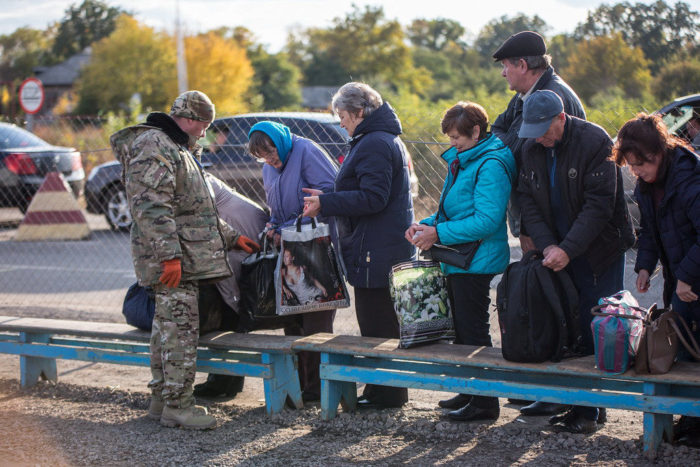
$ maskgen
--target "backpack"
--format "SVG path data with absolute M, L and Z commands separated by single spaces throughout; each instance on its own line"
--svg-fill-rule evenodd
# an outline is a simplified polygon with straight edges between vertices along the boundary
M 556 272 L 542 265 L 543 254 L 538 251 L 528 251 L 520 261 L 512 263 L 508 266 L 497 288 L 497 306 L 501 337 L 502 352 L 504 359 L 516 362 L 531 362 L 558 361 L 565 357 L 575 355 L 580 353 L 582 339 L 580 334 L 578 312 L 578 294 L 570 277 L 565 271 Z

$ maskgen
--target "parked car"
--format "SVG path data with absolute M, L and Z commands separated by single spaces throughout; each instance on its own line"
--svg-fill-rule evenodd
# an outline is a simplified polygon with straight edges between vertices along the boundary
M 7 207 L 16 207 L 25 213 L 31 200 L 49 172 L 60 172 L 68 183 L 76 199 L 81 193 L 83 188 L 85 175 L 82 165 L 80 152 L 73 148 L 54 146 L 29 131 L 12 124 L 0 123 L 0 206 Z
M 670 132 L 689 141 L 690 139 L 686 127 L 694 112 L 698 112 L 700 108 L 700 94 L 693 94 L 676 99 L 653 113 L 661 115 Z M 627 166 L 623 166 L 623 172 L 625 195 L 635 228 L 639 229 L 640 215 L 639 209 L 634 198 L 634 190 L 636 183 L 636 178 L 631 172 Z
M 324 149 L 340 164 L 344 159 L 347 150 L 348 134 L 340 125 L 338 118 L 328 113 L 282 112 L 270 112 L 266 113 L 253 113 L 215 119 L 205 137 L 200 142 L 204 147 L 202 158 L 202 166 L 210 173 L 223 180 L 242 194 L 262 204 L 266 203 L 261 174 L 261 164 L 247 153 L 248 132 L 255 123 L 265 120 L 276 121 L 289 127 L 293 133 L 310 139 L 316 142 Z M 127 230 L 131 224 L 131 218 L 125 193 L 121 181 L 121 165 L 116 161 L 103 164 L 94 168 L 88 177 L 85 191 L 88 212 L 104 214 L 113 229 Z M 411 167 L 413 194 L 417 194 L 418 180 L 413 172 L 412 161 L 409 161 Z

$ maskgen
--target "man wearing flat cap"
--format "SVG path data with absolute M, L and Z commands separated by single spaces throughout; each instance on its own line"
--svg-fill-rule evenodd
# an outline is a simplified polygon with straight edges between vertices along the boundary
M 226 252 L 233 247 L 252 253 L 260 248 L 251 239 L 239 234 L 219 218 L 209 183 L 205 180 L 200 161 L 201 147 L 196 143 L 205 133 L 215 115 L 214 106 L 208 96 L 199 91 L 188 91 L 176 97 L 169 114 L 157 111 L 149 114 L 145 123 L 123 129 L 111 136 L 110 143 L 123 168 L 122 175 L 133 219 L 131 230 L 132 259 L 139 284 L 154 288 L 156 306 L 150 345 L 152 379 L 149 384 L 152 394 L 148 417 L 159 420 L 163 426 L 205 429 L 213 427 L 217 422 L 204 408 L 196 405 L 192 394 L 196 368 L 196 355 L 199 332 L 198 281 L 216 281 L 232 275 Z
M 517 136 L 522 120 L 523 104 L 533 92 L 543 89 L 552 90 L 560 96 L 564 104 L 564 111 L 569 115 L 584 119 L 586 118 L 582 103 L 574 92 L 554 71 L 551 65 L 551 56 L 546 54 L 546 45 L 543 37 L 534 31 L 523 31 L 509 37 L 493 55 L 494 59 L 502 64 L 502 75 L 507 81 L 511 90 L 517 91 L 503 113 L 498 116 L 492 125 L 492 130 L 511 150 L 518 166 L 520 162 L 523 140 Z M 508 210 L 508 219 L 511 232 L 520 239 L 523 252 L 533 248 L 527 232 L 527 226 L 521 227 L 520 210 L 517 191 L 513 188 Z
M 592 318 L 590 311 L 599 298 L 609 296 L 623 289 L 625 252 L 634 242 L 634 234 L 624 195 L 621 169 L 610 159 L 612 140 L 600 126 L 566 114 L 562 100 L 557 93 L 549 90 L 534 91 L 524 104 L 519 136 L 524 139 L 518 183 L 523 221 L 536 249 L 544 253 L 543 265 L 555 271 L 565 270 L 570 275 L 579 294 L 579 322 L 584 353 L 594 354 L 593 340 L 590 325 Z M 577 433 L 590 433 L 596 430 L 598 425 L 605 422 L 605 412 L 593 407 L 574 406 L 566 414 L 553 416 L 549 421 L 559 430 Z

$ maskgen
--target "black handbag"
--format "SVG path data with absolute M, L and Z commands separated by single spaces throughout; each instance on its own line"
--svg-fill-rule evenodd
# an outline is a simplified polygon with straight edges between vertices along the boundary
M 467 270 L 469 267 L 482 241 L 476 241 L 460 244 L 451 245 L 435 244 L 429 249 L 424 252 L 424 255 L 435 261 L 451 265 Z
M 248 313 L 251 319 L 258 317 L 271 317 L 276 315 L 275 280 L 274 276 L 279 254 L 277 250 L 268 240 L 267 236 L 263 233 L 262 243 L 264 247 L 258 252 L 250 255 L 244 259 L 241 265 L 241 276 L 239 284 L 241 294 L 240 311 Z

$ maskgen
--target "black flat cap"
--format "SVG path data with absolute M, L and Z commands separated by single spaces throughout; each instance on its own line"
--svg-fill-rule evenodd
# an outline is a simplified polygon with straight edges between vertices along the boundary
M 499 48 L 493 55 L 493 58 L 498 61 L 508 58 L 530 56 L 540 56 L 546 54 L 546 45 L 543 37 L 538 33 L 531 31 L 523 31 L 510 36 Z

